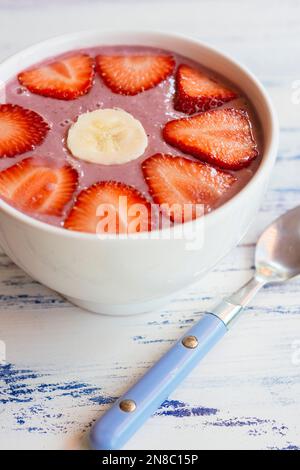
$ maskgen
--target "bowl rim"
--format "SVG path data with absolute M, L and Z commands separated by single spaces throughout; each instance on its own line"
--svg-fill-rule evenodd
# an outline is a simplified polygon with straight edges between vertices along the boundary
M 231 56 L 208 44 L 196 38 L 192 38 L 184 34 L 175 33 L 156 30 L 137 30 L 93 29 L 58 35 L 36 43 L 4 59 L 0 64 L 0 73 L 1 67 L 11 62 L 14 63 L 26 56 L 33 54 L 37 50 L 57 45 L 77 39 L 80 37 L 84 39 L 94 38 L 98 35 L 114 35 L 123 36 L 135 35 L 139 38 L 148 37 L 151 35 L 155 38 L 181 40 L 194 46 L 199 46 L 209 54 L 214 54 L 215 56 L 228 62 L 235 67 L 240 69 L 255 86 L 263 99 L 264 103 L 269 115 L 270 128 L 269 133 L 268 143 L 264 142 L 264 147 L 263 156 L 259 166 L 255 173 L 246 185 L 227 201 L 223 204 L 204 216 L 186 223 L 174 225 L 170 228 L 157 229 L 150 232 L 144 232 L 125 235 L 126 239 L 145 239 L 158 236 L 168 230 L 176 236 L 176 232 L 181 232 L 183 224 L 185 232 L 191 230 L 196 226 L 207 221 L 211 222 L 222 214 L 225 215 L 233 204 L 241 200 L 246 193 L 271 169 L 276 156 L 276 152 L 278 144 L 279 130 L 278 118 L 271 101 L 266 91 L 263 86 L 251 71 L 239 61 L 235 60 Z M 94 234 L 69 230 L 64 228 L 46 223 L 30 216 L 22 212 L 0 199 L 0 210 L 18 221 L 37 229 L 63 237 L 91 240 L 117 240 L 124 239 L 124 235 L 116 234 Z M 48 53 L 44 58 L 51 57 Z

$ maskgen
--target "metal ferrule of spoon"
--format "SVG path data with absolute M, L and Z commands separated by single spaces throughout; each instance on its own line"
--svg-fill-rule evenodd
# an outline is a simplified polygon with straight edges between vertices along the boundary
M 200 361 L 225 334 L 262 286 L 271 282 L 282 282 L 292 278 L 300 273 L 300 206 L 280 217 L 265 230 L 259 239 L 256 247 L 255 260 L 256 269 L 253 278 L 230 297 L 224 299 L 202 317 L 192 328 L 188 330 L 160 360 L 150 368 L 142 378 L 120 398 L 113 405 L 95 424 L 91 430 L 90 441 L 92 448 L 99 450 L 108 450 L 121 449 L 130 438 L 160 406 Z

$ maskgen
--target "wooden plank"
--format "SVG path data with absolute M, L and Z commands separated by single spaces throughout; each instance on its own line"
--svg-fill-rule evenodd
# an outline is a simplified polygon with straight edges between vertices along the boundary
M 138 19 L 140 29 L 151 28 L 182 32 L 205 40 L 245 63 L 265 83 L 278 112 L 281 129 L 279 156 L 259 216 L 240 245 L 197 285 L 191 287 L 162 310 L 154 314 L 122 319 L 106 318 L 85 312 L 72 306 L 57 294 L 33 281 L 2 254 L 0 260 L 0 338 L 6 345 L 8 365 L 0 371 L 0 448 L 86 448 L 85 438 L 92 421 L 157 359 L 184 330 L 214 303 L 214 295 L 221 296 L 230 293 L 250 277 L 253 267 L 254 244 L 261 230 L 277 216 L 300 202 L 300 175 L 299 105 L 293 101 L 293 83 L 300 79 L 297 59 L 300 42 L 300 4 L 296 1 L 205 1 L 178 0 L 159 2 L 159 15 L 153 1 L 76 1 L 70 10 L 68 2 L 54 1 L 47 4 L 31 1 L 20 3 L 12 0 L 0 3 L 0 59 L 44 37 L 87 27 L 135 27 Z M 260 293 L 239 323 L 191 375 L 139 433 L 128 444 L 128 448 L 171 448 L 178 449 L 229 448 L 265 449 L 300 448 L 299 406 L 300 402 L 300 324 L 299 280 L 283 286 L 270 286 Z

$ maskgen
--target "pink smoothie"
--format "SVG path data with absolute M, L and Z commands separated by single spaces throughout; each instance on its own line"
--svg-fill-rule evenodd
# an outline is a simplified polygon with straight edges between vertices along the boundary
M 184 156 L 196 161 L 197 159 L 182 153 L 170 146 L 163 140 L 161 131 L 167 121 L 187 116 L 173 109 L 174 84 L 174 75 L 154 88 L 134 96 L 124 96 L 113 93 L 102 81 L 96 73 L 93 86 L 88 94 L 72 101 L 64 101 L 33 94 L 21 87 L 16 77 L 6 84 L 6 102 L 16 104 L 33 110 L 40 114 L 50 125 L 51 129 L 43 143 L 34 150 L 12 158 L 1 158 L 0 163 L 0 171 L 27 157 L 38 156 L 55 161 L 58 166 L 68 163 L 78 171 L 79 179 L 78 191 L 74 193 L 73 200 L 67 205 L 63 216 L 59 218 L 36 214 L 29 214 L 40 220 L 58 226 L 62 225 L 64 219 L 80 190 L 100 181 L 109 180 L 119 181 L 135 187 L 151 200 L 141 169 L 141 164 L 145 159 L 158 152 Z M 97 109 L 114 107 L 121 108 L 130 113 L 141 122 L 148 136 L 148 147 L 141 157 L 129 163 L 118 165 L 102 165 L 85 162 L 73 157 L 68 150 L 65 143 L 67 132 L 70 126 L 81 113 Z M 258 118 L 245 93 L 238 90 L 240 97 L 223 106 L 246 109 L 252 122 L 253 134 L 258 146 L 259 156 L 245 169 L 231 172 L 237 177 L 237 181 L 225 196 L 218 201 L 217 207 L 230 198 L 246 185 L 257 169 L 261 160 L 263 142 L 261 128 Z M 139 46 L 105 46 L 70 52 L 56 58 L 64 58 L 78 52 L 88 53 L 93 57 L 99 54 L 153 54 L 170 53 L 169 51 Z M 177 64 L 184 63 L 205 71 L 211 76 L 235 89 L 233 85 L 223 78 L 206 69 L 199 64 L 172 52 Z M 53 61 L 52 57 L 41 64 L 46 64 Z

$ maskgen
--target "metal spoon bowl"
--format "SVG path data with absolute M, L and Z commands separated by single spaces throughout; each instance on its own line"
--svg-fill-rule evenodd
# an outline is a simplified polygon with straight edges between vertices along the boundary
M 255 258 L 256 271 L 256 275 L 266 282 L 280 282 L 288 280 L 300 274 L 300 206 L 289 211 L 274 221 L 262 234 L 257 242 Z

